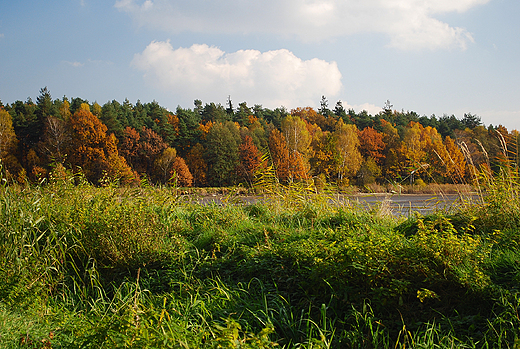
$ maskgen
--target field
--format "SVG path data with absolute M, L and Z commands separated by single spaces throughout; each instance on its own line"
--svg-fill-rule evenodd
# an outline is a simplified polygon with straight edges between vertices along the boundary
M 391 217 L 383 206 L 366 211 L 354 206 L 335 203 L 333 195 L 324 190 L 319 196 L 298 185 L 272 187 L 265 201 L 249 205 L 235 205 L 231 193 L 222 205 L 194 205 L 174 188 L 144 186 L 125 189 L 109 183 L 98 188 L 77 177 L 57 179 L 39 186 L 0 186 L 0 348 L 410 348 L 520 348 L 520 249 L 520 216 L 519 181 L 510 171 L 481 180 L 479 202 L 460 206 L 459 211 L 440 211 L 427 216 Z

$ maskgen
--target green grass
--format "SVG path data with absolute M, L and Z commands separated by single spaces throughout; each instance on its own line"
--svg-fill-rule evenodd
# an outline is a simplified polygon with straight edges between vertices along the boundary
M 355 207 L 342 205 L 326 194 L 314 195 L 299 186 L 273 188 L 268 199 L 253 205 L 234 205 L 231 197 L 223 206 L 190 204 L 170 188 L 122 188 L 111 186 L 96 188 L 75 177 L 35 187 L 0 186 L 0 348 L 429 348 L 518 348 L 520 331 L 520 251 L 518 183 L 511 174 L 505 180 L 497 176 L 487 189 L 484 204 L 468 206 L 457 212 L 438 212 L 425 217 L 412 217 L 405 221 Z M 498 188 L 506 184 L 507 192 Z

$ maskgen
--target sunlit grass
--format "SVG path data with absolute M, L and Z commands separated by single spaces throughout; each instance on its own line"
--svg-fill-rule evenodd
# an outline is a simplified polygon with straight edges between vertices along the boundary
M 102 188 L 91 186 L 80 178 L 65 178 L 39 186 L 0 186 L 0 346 L 8 348 L 170 348 L 409 348 L 514 348 L 519 335 L 520 279 L 518 177 L 512 167 L 489 179 L 480 178 L 483 204 L 463 206 L 452 212 L 440 211 L 425 217 L 413 216 L 406 220 L 381 213 L 384 208 L 368 212 L 336 197 L 333 188 L 316 190 L 312 185 L 292 183 L 285 186 L 265 180 L 263 192 L 270 195 L 252 205 L 236 204 L 232 194 L 220 205 L 199 205 L 190 203 L 173 188 L 138 187 L 124 188 L 109 184 Z

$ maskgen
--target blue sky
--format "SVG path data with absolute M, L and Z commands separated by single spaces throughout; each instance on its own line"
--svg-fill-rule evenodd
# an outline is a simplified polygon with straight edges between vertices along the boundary
M 260 104 L 267 108 L 318 106 L 322 95 L 326 96 L 332 109 L 338 100 L 358 111 L 364 109 L 376 114 L 388 99 L 397 110 L 410 110 L 422 115 L 455 115 L 460 118 L 467 112 L 479 115 L 485 124 L 503 125 L 510 129 L 520 129 L 520 20 L 520 2 L 516 0 L 218 0 L 126 0 L 14 1 L 0 0 L 0 99 L 4 104 L 37 97 L 41 88 L 47 86 L 54 98 L 79 97 L 103 104 L 112 99 L 148 102 L 154 100 L 173 111 L 178 105 L 192 109 L 194 99 L 225 104 L 229 95 L 236 106 L 245 100 L 249 105 Z

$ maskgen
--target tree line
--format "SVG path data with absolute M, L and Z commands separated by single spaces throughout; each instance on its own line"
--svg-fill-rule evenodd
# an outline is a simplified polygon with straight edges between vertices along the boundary
M 3 169 L 13 181 L 37 181 L 69 171 L 83 174 L 91 183 L 100 184 L 107 179 L 116 179 L 125 184 L 138 183 L 142 180 L 184 186 L 224 186 L 253 183 L 256 173 L 271 168 L 281 182 L 314 179 L 345 184 L 365 185 L 376 182 L 398 182 L 411 178 L 440 183 L 458 183 L 470 181 L 473 169 L 497 170 L 506 157 L 511 157 L 517 163 L 519 133 L 515 130 L 510 132 L 503 126 L 484 126 L 477 115 L 467 113 L 460 119 L 454 116 L 422 116 L 410 111 L 395 111 L 388 100 L 381 112 L 374 115 L 343 108 L 341 100 L 331 109 L 326 98 L 322 98 L 319 109 L 301 107 L 289 111 L 282 107 L 273 110 L 257 105 L 250 107 L 245 101 L 234 107 L 230 97 L 225 106 L 196 100 L 192 109 L 177 108 L 173 113 L 155 102 L 131 104 L 127 99 L 122 104 L 114 100 L 101 105 L 78 98 L 53 99 L 46 86 L 34 102 L 30 99 L 0 106 L 0 157 Z

